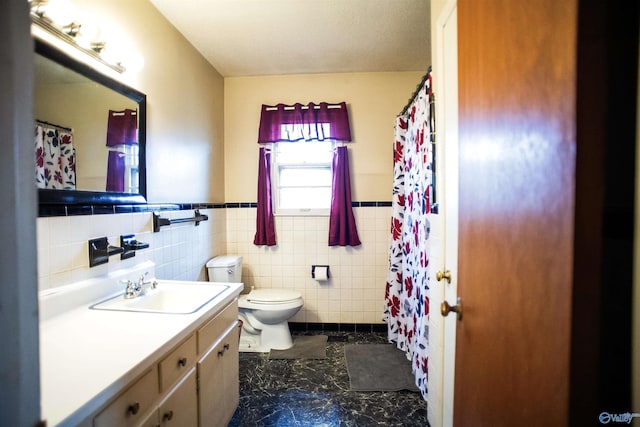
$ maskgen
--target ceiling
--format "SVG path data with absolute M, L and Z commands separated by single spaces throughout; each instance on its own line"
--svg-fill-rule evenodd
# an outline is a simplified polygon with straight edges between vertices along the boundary
M 150 1 L 224 77 L 295 74 L 406 71 L 426 71 L 430 63 L 430 0 L 152 0 Z

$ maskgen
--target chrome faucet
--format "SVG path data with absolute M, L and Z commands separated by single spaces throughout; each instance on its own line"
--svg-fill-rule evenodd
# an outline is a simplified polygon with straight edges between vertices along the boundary
M 157 282 L 155 279 L 152 281 L 144 281 L 149 272 L 145 272 L 143 275 L 142 274 L 136 283 L 130 280 L 123 281 L 126 285 L 124 297 L 128 299 L 134 298 L 144 294 L 148 289 L 155 289 L 157 286 Z

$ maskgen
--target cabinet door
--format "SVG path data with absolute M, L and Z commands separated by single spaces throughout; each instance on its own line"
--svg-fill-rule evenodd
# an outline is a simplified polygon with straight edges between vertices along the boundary
M 238 333 L 235 321 L 233 325 L 226 333 L 198 362 L 199 400 L 199 409 L 200 425 L 204 427 L 226 426 L 232 416 L 239 401 L 238 366 Z
M 225 403 L 227 416 L 227 422 L 231 419 L 239 403 L 239 335 L 238 330 L 235 326 L 238 322 L 234 322 L 234 326 L 227 334 L 223 339 L 224 345 L 230 345 L 224 354 L 223 359 L 225 396 Z
M 165 400 L 160 404 L 158 413 L 160 420 L 160 425 L 164 427 L 197 427 L 198 423 L 197 410 L 197 396 L 196 371 L 193 367 L 174 389 L 170 392 Z

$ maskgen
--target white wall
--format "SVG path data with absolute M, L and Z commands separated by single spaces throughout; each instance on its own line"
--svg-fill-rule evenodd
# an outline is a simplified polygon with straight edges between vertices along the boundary
M 0 320 L 4 346 L 0 352 L 0 425 L 36 426 L 40 418 L 39 392 L 40 388 L 39 369 L 38 317 L 34 260 L 35 254 L 35 224 L 37 197 L 33 177 L 33 143 L 27 145 L 24 141 L 33 141 L 32 88 L 32 71 L 28 68 L 31 60 L 27 3 L 21 0 L 3 1 L 0 19 L 0 34 L 3 40 L 0 46 L 0 126 L 3 133 L 0 161 L 0 196 L 4 204 L 0 229 Z
M 222 202 L 224 198 L 224 122 L 224 79 L 178 31 L 147 0 L 110 0 L 106 1 L 86 0 L 69 0 L 75 7 L 81 23 L 83 18 L 93 20 L 102 26 L 107 44 L 120 40 L 130 52 L 139 53 L 144 59 L 144 67 L 139 71 L 127 71 L 117 78 L 147 95 L 147 158 L 148 198 L 149 202 Z
M 356 73 L 225 78 L 225 181 L 227 202 L 244 202 L 256 200 L 258 152 L 257 136 L 261 104 L 274 105 L 278 103 L 338 102 L 345 101 L 348 107 L 353 141 L 349 144 L 351 168 L 352 196 L 354 201 L 390 201 L 393 170 L 393 143 L 395 118 L 405 105 L 426 71 L 418 72 Z

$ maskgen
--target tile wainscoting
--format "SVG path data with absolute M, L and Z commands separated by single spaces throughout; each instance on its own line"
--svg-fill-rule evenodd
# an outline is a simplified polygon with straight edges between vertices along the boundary
M 243 278 L 246 288 L 286 288 L 300 291 L 304 299 L 304 306 L 291 322 L 314 323 L 381 323 L 387 274 L 391 208 L 389 204 L 368 204 L 363 207 L 361 203 L 353 208 L 362 245 L 355 247 L 328 247 L 329 217 L 297 217 L 279 216 L 274 219 L 278 244 L 274 247 L 254 246 L 253 241 L 255 230 L 256 208 L 227 209 L 227 253 L 243 255 Z M 330 265 L 330 279 L 325 282 L 316 281 L 311 276 L 312 265 Z
M 380 324 L 382 315 L 388 262 L 389 231 L 391 210 L 389 202 L 353 202 L 354 212 L 362 245 L 354 247 L 328 247 L 328 217 L 276 217 L 277 247 L 258 247 L 253 245 L 256 210 L 255 203 L 197 204 L 164 205 L 160 215 L 167 218 L 181 218 L 193 215 L 192 209 L 198 209 L 210 218 L 196 226 L 192 223 L 174 224 L 153 233 L 152 212 L 158 210 L 152 205 L 133 207 L 119 206 L 112 211 L 86 206 L 79 215 L 67 207 L 47 213 L 43 211 L 37 221 L 39 290 L 43 290 L 94 277 L 148 260 L 156 262 L 156 274 L 160 279 L 207 280 L 205 264 L 211 257 L 224 254 L 235 254 L 243 256 L 243 279 L 246 288 L 289 288 L 301 291 L 306 304 L 291 322 L 311 324 Z M 89 269 L 87 240 L 106 235 L 112 245 L 119 245 L 119 235 L 135 234 L 138 241 L 150 243 L 150 247 L 136 252 L 135 257 L 121 261 L 118 255 L 110 257 L 109 263 Z M 331 277 L 327 282 L 319 282 L 310 277 L 313 264 L 329 265 Z
M 37 219 L 37 237 L 39 290 L 47 289 L 99 276 L 115 270 L 129 267 L 147 260 L 151 260 L 156 263 L 156 274 L 159 278 L 187 280 L 207 280 L 205 265 L 210 257 L 226 252 L 226 209 L 200 209 L 201 213 L 208 215 L 209 219 L 196 226 L 192 223 L 183 223 L 164 227 L 154 234 L 152 212 L 41 217 Z M 149 248 L 136 251 L 136 256 L 122 261 L 119 255 L 111 256 L 108 263 L 90 268 L 88 257 L 88 239 L 106 236 L 112 245 L 119 246 L 120 235 L 135 234 L 137 241 L 149 243 Z M 161 211 L 162 218 L 179 218 L 192 216 L 194 211 L 174 210 Z

